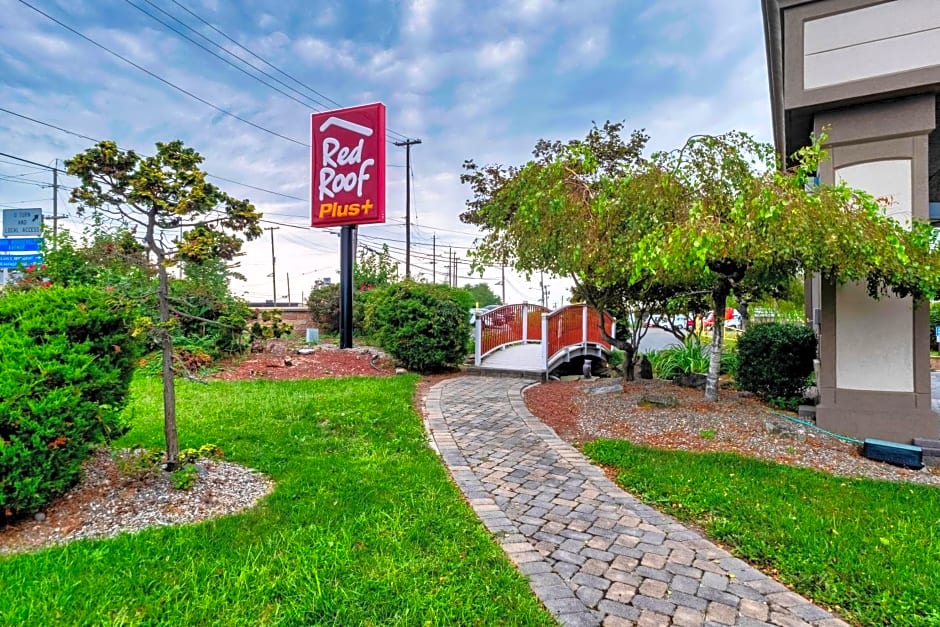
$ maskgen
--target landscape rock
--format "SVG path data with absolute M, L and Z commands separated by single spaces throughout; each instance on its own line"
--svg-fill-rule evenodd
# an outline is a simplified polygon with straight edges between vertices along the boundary
M 771 436 L 792 439 L 798 441 L 805 441 L 806 437 L 806 429 L 798 425 L 776 420 L 767 420 L 764 424 L 765 431 Z
M 688 373 L 673 378 L 672 380 L 675 385 L 698 389 L 704 389 L 706 385 L 706 375 L 698 373 Z
M 678 406 L 678 399 L 674 396 L 663 394 L 644 394 L 640 399 L 638 403 L 639 406 L 650 407 L 650 406 L 657 407 L 673 408 Z

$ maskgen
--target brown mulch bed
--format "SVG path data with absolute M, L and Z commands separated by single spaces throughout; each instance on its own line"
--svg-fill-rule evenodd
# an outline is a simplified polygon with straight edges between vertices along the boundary
M 705 402 L 703 391 L 678 386 L 666 380 L 632 381 L 624 390 L 617 379 L 596 379 L 588 381 L 554 381 L 526 389 L 525 398 L 529 410 L 556 431 L 560 437 L 577 446 L 597 438 L 625 439 L 635 444 L 667 449 L 706 452 L 731 452 L 788 465 L 811 468 L 842 476 L 904 481 L 940 485 L 940 468 L 930 468 L 914 471 L 870 460 L 861 456 L 857 446 L 817 430 L 803 426 L 783 416 L 787 413 L 775 410 L 734 390 L 723 389 L 717 402 Z M 669 397 L 677 403 L 675 407 L 650 406 L 641 402 L 644 397 Z
M 223 380 L 240 380 L 261 379 L 276 380 L 357 376 L 387 376 L 396 374 L 394 363 L 381 350 L 370 347 L 355 347 L 343 350 L 334 345 L 324 344 L 312 348 L 308 354 L 297 353 L 298 348 L 290 342 L 271 340 L 265 346 L 263 352 L 253 353 L 223 366 L 212 378 Z

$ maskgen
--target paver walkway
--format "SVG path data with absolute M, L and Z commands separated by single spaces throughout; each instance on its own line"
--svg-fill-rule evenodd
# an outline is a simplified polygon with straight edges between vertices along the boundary
M 824 627 L 848 625 L 716 546 L 672 518 L 642 504 L 621 489 L 526 409 L 520 393 L 527 383 L 509 379 L 464 376 L 435 384 L 425 401 L 426 426 L 432 441 L 464 494 L 490 532 L 494 534 L 517 568 L 528 577 L 533 590 L 562 625 L 813 625 Z

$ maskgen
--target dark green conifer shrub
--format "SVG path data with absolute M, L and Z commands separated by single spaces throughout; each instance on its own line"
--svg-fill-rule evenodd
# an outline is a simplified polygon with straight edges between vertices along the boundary
M 457 290 L 444 286 L 405 281 L 381 289 L 370 299 L 369 310 L 366 314 L 366 325 L 371 335 L 379 341 L 381 347 L 408 369 L 420 372 L 438 371 L 459 364 L 466 355 L 470 330 L 466 308 L 462 306 L 454 294 Z
M 120 415 L 127 401 L 128 388 L 142 344 L 132 336 L 129 314 L 103 290 L 89 287 L 52 287 L 0 295 L 0 470 L 0 520 L 33 512 L 77 482 L 81 466 L 94 447 L 123 434 L 127 428 Z

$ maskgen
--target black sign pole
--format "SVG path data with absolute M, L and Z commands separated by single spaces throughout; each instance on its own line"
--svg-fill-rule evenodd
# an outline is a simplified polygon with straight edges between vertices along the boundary
M 355 256 L 355 238 L 356 226 L 341 226 L 341 233 L 340 309 L 340 349 L 353 348 L 352 336 L 353 320 L 353 283 Z

